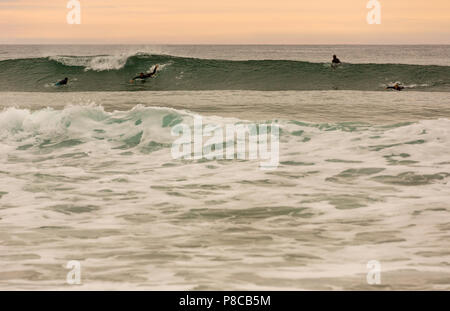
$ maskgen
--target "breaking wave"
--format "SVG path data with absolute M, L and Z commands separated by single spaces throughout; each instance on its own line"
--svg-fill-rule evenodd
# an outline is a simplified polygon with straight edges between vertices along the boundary
M 95 91 L 186 90 L 260 90 L 264 91 L 295 90 L 366 90 L 370 91 L 385 90 L 385 86 L 400 81 L 408 90 L 427 91 L 450 91 L 450 71 L 448 66 L 392 64 L 344 64 L 334 70 L 329 64 L 282 60 L 259 60 L 237 61 L 188 58 L 138 53 L 134 54 L 87 56 L 55 56 L 43 58 L 17 59 L 0 61 L 0 91 Z M 140 73 L 150 71 L 156 63 L 161 65 L 158 75 L 145 83 L 129 83 L 130 79 Z M 70 84 L 62 88 L 53 87 L 53 83 L 67 76 Z

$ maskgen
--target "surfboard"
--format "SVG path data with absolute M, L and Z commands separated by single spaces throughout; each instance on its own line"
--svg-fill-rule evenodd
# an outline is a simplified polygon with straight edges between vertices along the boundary
M 331 63 L 331 67 L 332 69 L 336 69 L 340 66 L 341 66 L 342 63 Z

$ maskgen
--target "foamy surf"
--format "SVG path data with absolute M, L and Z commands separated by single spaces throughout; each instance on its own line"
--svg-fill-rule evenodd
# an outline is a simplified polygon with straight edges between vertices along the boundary
M 381 260 L 386 274 L 395 276 L 392 288 L 408 282 L 413 289 L 444 289 L 437 276 L 449 273 L 442 259 L 449 246 L 447 237 L 448 185 L 450 178 L 450 119 L 439 119 L 376 125 L 362 122 L 312 122 L 305 120 L 280 120 L 280 165 L 276 171 L 261 171 L 253 160 L 175 160 L 169 150 L 174 139 L 170 129 L 181 122 L 191 124 L 197 113 L 176 109 L 139 106 L 120 111 L 106 111 L 101 105 L 69 105 L 62 109 L 47 108 L 41 109 L 7 108 L 0 113 L 0 144 L 3 151 L 0 158 L 1 233 L 4 243 L 0 248 L 8 251 L 2 261 L 5 269 L 16 272 L 16 276 L 0 283 L 0 287 L 37 289 L 61 287 L 64 281 L 60 276 L 60 263 L 78 259 L 83 263 L 84 289 L 118 289 L 116 281 L 126 279 L 125 288 L 154 289 L 287 289 L 324 289 L 325 283 L 343 289 L 355 288 L 355 280 L 365 273 L 365 263 L 373 259 Z M 203 116 L 206 124 L 218 125 L 244 123 L 249 121 L 215 116 Z M 404 273 L 405 267 L 413 268 L 415 273 Z M 231 285 L 227 282 L 231 277 L 240 281 Z M 268 260 L 275 269 L 265 269 Z M 300 282 L 292 285 L 293 276 Z
M 132 55 L 125 54 L 120 55 L 112 55 L 90 56 L 83 57 L 69 56 L 53 56 L 49 57 L 49 60 L 53 60 L 65 66 L 72 67 L 83 67 L 85 71 L 101 71 L 118 70 L 124 67 L 128 59 Z
M 448 47 L 422 46 L 172 46 L 160 47 L 100 46 L 3 46 L 0 58 L 0 245 L 0 288 L 11 290 L 23 289 L 180 290 L 336 290 L 375 289 L 367 282 L 369 263 L 380 263 L 382 283 L 374 288 L 400 290 L 448 290 L 449 269 L 448 209 L 450 101 L 448 94 Z M 227 125 L 246 126 L 255 125 L 277 125 L 279 132 L 277 165 L 270 170 L 261 169 L 261 158 L 238 157 L 239 153 L 225 143 L 224 159 L 205 158 L 213 146 L 208 128 L 227 129 Z M 189 140 L 193 157 L 175 158 L 173 151 L 176 129 L 184 126 L 195 134 Z M 68 262 L 81 263 L 81 286 L 67 285 Z M 129 79 L 157 65 L 162 65 L 159 74 L 145 83 L 129 83 Z M 386 92 L 385 86 L 399 80 L 407 88 L 401 92 Z M 335 52 L 345 65 L 333 71 L 327 63 Z M 53 84 L 67 75 L 69 85 L 59 88 Z M 264 136 L 264 127 L 258 127 L 250 137 Z M 278 135 L 271 128 L 270 143 Z M 195 130 L 203 130 L 200 139 Z

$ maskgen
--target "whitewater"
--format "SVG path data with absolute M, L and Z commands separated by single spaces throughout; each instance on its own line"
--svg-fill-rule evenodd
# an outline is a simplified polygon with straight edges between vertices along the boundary
M 353 47 L 349 46 L 189 47 L 34 47 L 34 51 L 16 46 L 0 46 L 0 250 L 0 289 L 74 289 L 66 283 L 67 261 L 76 260 L 82 264 L 82 284 L 75 289 L 202 290 L 294 290 L 373 289 L 366 281 L 367 263 L 375 259 L 382 265 L 382 283 L 377 289 L 450 290 L 449 198 L 450 162 L 450 113 L 448 47 Z M 177 160 L 171 156 L 172 128 L 178 124 L 190 124 L 201 115 L 204 127 L 256 123 L 280 126 L 280 162 L 276 171 L 259 170 L 259 160 Z M 156 78 L 143 84 L 131 85 L 127 81 L 138 72 L 150 70 L 157 62 L 163 67 Z M 333 72 L 322 57 L 338 50 L 354 60 Z M 403 92 L 385 91 L 384 86 L 397 80 L 409 87 Z M 55 88 L 51 82 L 68 75 L 72 80 L 68 87 Z M 396 63 L 392 55 L 399 55 L 405 50 L 405 62 Z M 373 54 L 373 63 L 366 59 Z

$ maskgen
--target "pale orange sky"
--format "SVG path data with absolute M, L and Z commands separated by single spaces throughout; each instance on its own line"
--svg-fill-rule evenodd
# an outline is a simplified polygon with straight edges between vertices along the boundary
M 379 0 L 382 6 L 382 25 L 368 25 L 366 21 L 368 0 L 222 0 L 80 0 L 82 7 L 82 25 L 67 25 L 66 16 L 69 11 L 66 7 L 68 0 L 0 0 L 0 43 L 113 43 L 184 44 L 450 44 L 450 0 Z

